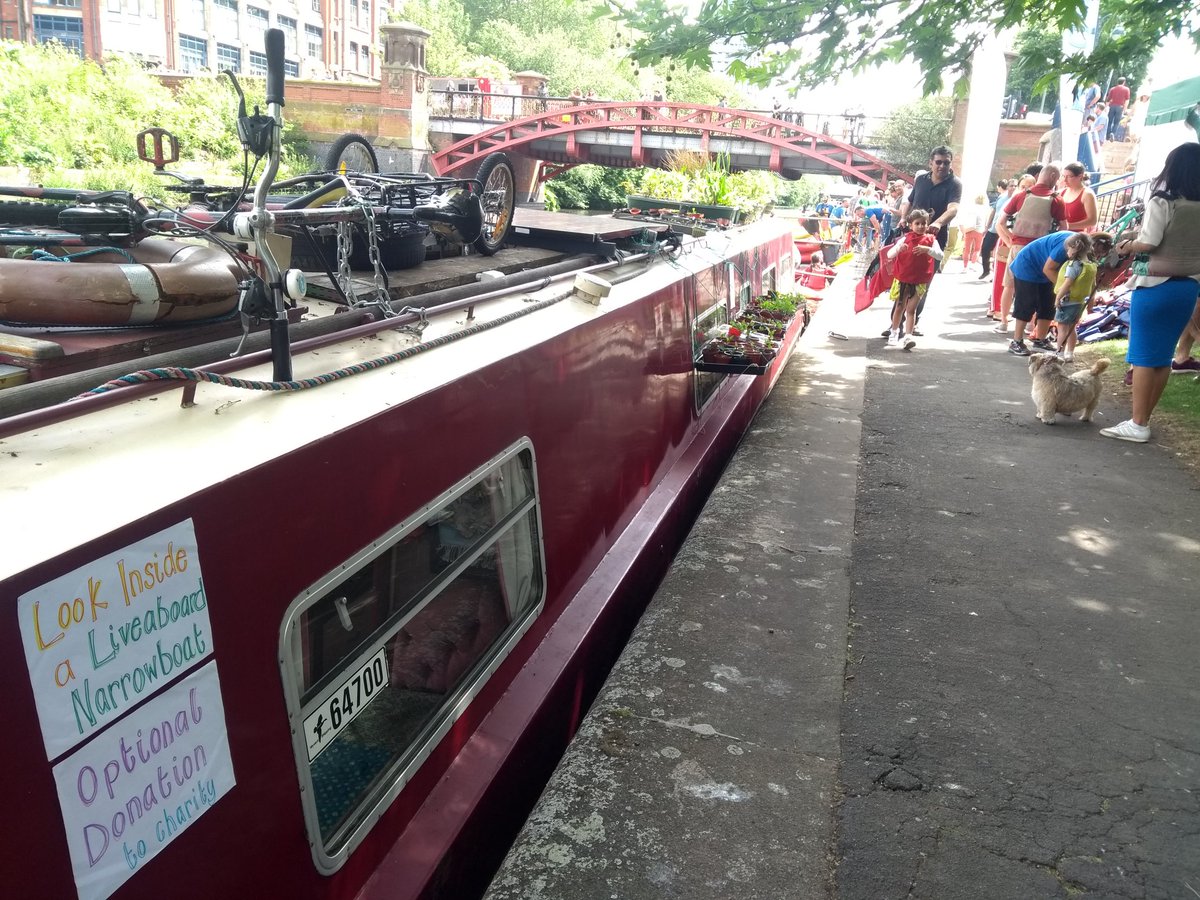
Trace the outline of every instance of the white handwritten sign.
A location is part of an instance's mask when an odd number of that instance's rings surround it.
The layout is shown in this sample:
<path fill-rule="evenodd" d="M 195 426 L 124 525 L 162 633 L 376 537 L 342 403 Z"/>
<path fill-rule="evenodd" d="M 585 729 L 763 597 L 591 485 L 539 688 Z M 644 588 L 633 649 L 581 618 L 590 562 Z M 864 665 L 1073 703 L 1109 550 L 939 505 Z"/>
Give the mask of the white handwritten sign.
<path fill-rule="evenodd" d="M 26 656 L 48 759 L 55 759 L 159 690 L 162 686 L 213 652 L 213 642 L 193 523 L 189 519 L 24 594 L 18 599 L 18 613 Z"/>
<path fill-rule="evenodd" d="M 81 900 L 104 900 L 236 785 L 216 665 L 213 660 L 91 740 L 53 768 L 76 884 Z"/>

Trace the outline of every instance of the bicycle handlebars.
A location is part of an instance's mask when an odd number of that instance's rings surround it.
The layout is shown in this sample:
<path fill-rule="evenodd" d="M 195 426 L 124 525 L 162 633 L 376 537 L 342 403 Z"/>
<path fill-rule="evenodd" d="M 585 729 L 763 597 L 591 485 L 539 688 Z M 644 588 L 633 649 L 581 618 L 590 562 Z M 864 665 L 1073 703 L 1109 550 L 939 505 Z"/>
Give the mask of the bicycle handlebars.
<path fill-rule="evenodd" d="M 265 47 L 267 63 L 266 101 L 269 105 L 276 102 L 281 108 L 284 104 L 284 67 L 285 45 L 284 33 L 279 29 L 267 29 L 265 37 Z"/>

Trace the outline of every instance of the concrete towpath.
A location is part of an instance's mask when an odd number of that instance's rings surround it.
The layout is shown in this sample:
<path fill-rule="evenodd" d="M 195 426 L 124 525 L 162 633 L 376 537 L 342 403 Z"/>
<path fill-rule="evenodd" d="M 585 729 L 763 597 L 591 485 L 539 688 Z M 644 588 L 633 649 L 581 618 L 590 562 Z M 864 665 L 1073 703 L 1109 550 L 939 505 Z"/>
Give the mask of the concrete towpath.
<path fill-rule="evenodd" d="M 1200 490 L 1160 435 L 1147 446 L 1107 440 L 1097 430 L 1128 415 L 1107 397 L 1096 424 L 1061 418 L 1053 428 L 1035 420 L 1025 362 L 1008 354 L 981 314 L 987 288 L 957 275 L 941 275 L 931 295 L 917 350 L 884 350 L 885 303 L 853 316 L 846 284 L 840 279 L 734 459 L 487 895 L 490 900 L 557 898 L 802 898 L 806 900 L 1117 898 L 1200 898 Z"/>

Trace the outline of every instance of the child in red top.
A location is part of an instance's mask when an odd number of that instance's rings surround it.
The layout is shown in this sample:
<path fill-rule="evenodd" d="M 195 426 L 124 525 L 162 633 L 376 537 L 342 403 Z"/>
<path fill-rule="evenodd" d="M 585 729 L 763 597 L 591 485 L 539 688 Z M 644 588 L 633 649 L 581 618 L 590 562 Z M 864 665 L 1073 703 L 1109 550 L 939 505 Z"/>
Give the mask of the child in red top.
<path fill-rule="evenodd" d="M 810 258 L 809 265 L 800 269 L 796 274 L 796 280 L 799 286 L 817 294 L 825 289 L 836 273 L 833 268 L 824 266 L 821 253 L 813 253 Z"/>
<path fill-rule="evenodd" d="M 933 234 L 928 231 L 930 212 L 915 208 L 906 216 L 907 233 L 895 243 L 888 252 L 888 258 L 894 261 L 894 279 L 890 294 L 894 302 L 890 332 L 887 341 L 887 348 L 902 347 L 910 351 L 916 343 L 912 336 L 918 305 L 927 292 L 943 253 Z M 900 328 L 902 317 L 905 323 L 906 336 L 901 343 Z"/>

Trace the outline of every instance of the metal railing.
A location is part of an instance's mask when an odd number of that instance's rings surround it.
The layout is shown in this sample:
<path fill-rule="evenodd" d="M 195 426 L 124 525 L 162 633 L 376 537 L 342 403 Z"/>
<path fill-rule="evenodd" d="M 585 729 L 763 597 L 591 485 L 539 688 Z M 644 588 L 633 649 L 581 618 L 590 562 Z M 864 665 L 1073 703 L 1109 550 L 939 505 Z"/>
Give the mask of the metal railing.
<path fill-rule="evenodd" d="M 1135 202 L 1147 200 L 1150 196 L 1152 179 L 1135 182 L 1132 172 L 1097 183 L 1093 188 L 1097 200 L 1098 224 L 1103 227 L 1118 219 L 1126 207 Z"/>
<path fill-rule="evenodd" d="M 482 93 L 475 91 L 446 91 L 430 91 L 430 115 L 436 118 L 480 125 L 494 124 L 561 110 L 563 115 L 573 114 L 593 103 L 622 103 L 630 105 L 653 103 L 655 101 L 611 100 L 587 100 L 581 98 Z M 742 112 L 765 118 L 778 118 L 781 122 L 828 136 L 832 139 L 864 147 L 878 147 L 877 134 L 890 117 L 869 116 L 854 114 L 807 113 L 802 111 L 737 109 L 730 108 L 731 113 Z M 677 127 L 682 131 L 687 130 L 687 122 L 681 121 Z M 937 121 L 948 125 L 950 120 L 938 118 Z M 714 108 L 697 104 L 696 109 Z"/>

